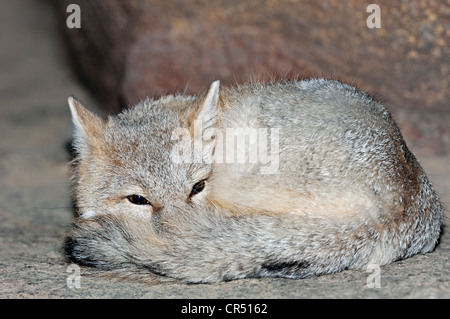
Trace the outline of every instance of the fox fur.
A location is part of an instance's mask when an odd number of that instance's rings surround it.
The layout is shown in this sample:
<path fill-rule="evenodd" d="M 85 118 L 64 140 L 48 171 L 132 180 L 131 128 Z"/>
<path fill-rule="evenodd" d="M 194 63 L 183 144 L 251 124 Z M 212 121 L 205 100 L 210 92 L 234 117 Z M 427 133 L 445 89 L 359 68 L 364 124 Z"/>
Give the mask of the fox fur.
<path fill-rule="evenodd" d="M 399 128 L 386 108 L 373 98 L 351 86 L 334 80 L 316 79 L 312 80 L 253 83 L 219 90 L 219 81 L 214 82 L 204 94 L 199 96 L 170 95 L 156 100 L 147 99 L 117 115 L 104 120 L 89 111 L 73 98 L 68 98 L 74 124 L 74 141 L 77 154 L 73 176 L 73 191 L 79 216 L 74 220 L 64 245 L 68 259 L 79 264 L 106 270 L 138 270 L 193 283 L 208 283 L 252 277 L 273 277 L 302 278 L 337 272 L 348 269 L 363 269 L 369 265 L 383 265 L 418 254 L 432 252 L 438 241 L 443 223 L 443 210 L 437 195 L 419 163 L 406 145 Z M 267 154 L 278 155 L 274 173 L 262 173 L 269 163 L 217 161 L 218 145 L 225 147 L 218 137 L 224 137 L 229 128 L 253 128 L 278 129 L 278 139 L 267 147 Z M 186 158 L 201 160 L 173 161 L 174 148 L 182 150 Z M 189 132 L 182 136 L 175 133 L 181 128 Z M 146 198 L 145 204 L 136 203 L 136 198 Z"/>

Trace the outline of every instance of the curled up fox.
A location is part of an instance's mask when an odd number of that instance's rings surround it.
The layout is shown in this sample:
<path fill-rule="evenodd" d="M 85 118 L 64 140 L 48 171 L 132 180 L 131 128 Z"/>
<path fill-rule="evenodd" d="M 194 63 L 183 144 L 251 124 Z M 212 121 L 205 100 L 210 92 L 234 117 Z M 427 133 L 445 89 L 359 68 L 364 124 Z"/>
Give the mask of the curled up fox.
<path fill-rule="evenodd" d="M 433 188 L 419 163 L 406 145 L 398 127 L 385 107 L 369 96 L 353 87 L 334 80 L 313 80 L 254 83 L 219 89 L 219 81 L 214 82 L 201 96 L 171 95 L 156 100 L 146 99 L 135 106 L 105 120 L 90 112 L 74 99 L 68 98 L 74 125 L 74 142 L 76 150 L 72 180 L 78 216 L 73 222 L 64 245 L 68 259 L 79 264 L 127 274 L 136 271 L 174 278 L 191 283 L 206 283 L 253 277 L 273 277 L 302 278 L 337 272 L 348 269 L 363 269 L 371 264 L 381 265 L 433 250 L 439 238 L 443 220 L 443 209 Z"/>

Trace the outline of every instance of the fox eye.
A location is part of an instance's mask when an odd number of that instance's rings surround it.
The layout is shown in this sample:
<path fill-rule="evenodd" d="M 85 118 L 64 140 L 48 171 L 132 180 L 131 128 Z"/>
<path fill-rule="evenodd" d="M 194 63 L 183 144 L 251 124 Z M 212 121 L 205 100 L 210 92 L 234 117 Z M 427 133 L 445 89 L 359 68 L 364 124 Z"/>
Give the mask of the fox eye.
<path fill-rule="evenodd" d="M 202 180 L 193 185 L 192 190 L 189 196 L 189 199 L 193 197 L 195 195 L 203 191 L 206 185 L 206 180 Z"/>
<path fill-rule="evenodd" d="M 132 195 L 128 195 L 126 198 L 132 203 L 136 205 L 151 205 L 151 204 L 145 197 L 138 195 L 134 194 Z"/>

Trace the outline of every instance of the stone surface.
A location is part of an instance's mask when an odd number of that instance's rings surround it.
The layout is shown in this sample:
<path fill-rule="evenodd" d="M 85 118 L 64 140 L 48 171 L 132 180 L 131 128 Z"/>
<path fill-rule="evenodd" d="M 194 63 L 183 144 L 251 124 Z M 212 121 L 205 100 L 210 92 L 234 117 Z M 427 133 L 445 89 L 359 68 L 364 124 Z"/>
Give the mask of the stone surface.
<path fill-rule="evenodd" d="M 450 298 L 450 237 L 447 231 L 435 252 L 418 256 L 382 267 L 380 271 L 380 288 L 367 288 L 367 281 L 371 273 L 363 271 L 346 271 L 336 274 L 301 280 L 273 279 L 248 279 L 210 285 L 187 285 L 171 281 L 151 284 L 96 278 L 89 275 L 82 268 L 80 288 L 70 288 L 67 284 L 72 274 L 60 251 L 61 244 L 72 216 L 70 193 L 67 180 L 68 158 L 66 143 L 70 139 L 72 128 L 66 96 L 74 94 L 93 109 L 98 104 L 72 73 L 57 31 L 66 26 L 55 18 L 52 9 L 45 0 L 16 0 L 5 2 L 0 13 L 1 28 L 0 33 L 4 45 L 0 51 L 0 272 L 0 298 Z M 429 156 L 422 148 L 412 148 L 419 158 L 447 207 L 450 202 L 450 156 Z"/>

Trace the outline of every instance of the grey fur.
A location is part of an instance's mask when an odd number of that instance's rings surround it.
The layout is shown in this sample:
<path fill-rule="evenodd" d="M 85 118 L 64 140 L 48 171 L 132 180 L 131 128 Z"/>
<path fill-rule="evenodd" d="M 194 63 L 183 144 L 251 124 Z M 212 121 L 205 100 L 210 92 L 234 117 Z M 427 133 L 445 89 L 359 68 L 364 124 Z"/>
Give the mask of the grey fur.
<path fill-rule="evenodd" d="M 388 111 L 378 102 L 355 88 L 339 82 L 320 79 L 311 81 L 256 83 L 225 89 L 218 95 L 218 82 L 214 82 L 207 94 L 197 97 L 179 95 L 143 101 L 135 107 L 105 121 L 90 113 L 75 100 L 70 101 L 75 127 L 76 147 L 78 151 L 73 179 L 75 197 L 80 216 L 75 219 L 65 243 L 65 250 L 69 259 L 78 263 L 103 269 L 121 271 L 125 276 L 130 269 L 138 269 L 194 283 L 216 282 L 241 278 L 273 276 L 301 278 L 336 272 L 346 269 L 360 269 L 372 264 L 381 265 L 433 250 L 440 236 L 443 212 L 439 199 L 414 155 L 409 151 L 395 122 Z M 181 142 L 172 137 L 177 128 L 190 128 L 196 118 L 206 123 L 202 130 L 214 129 L 213 137 L 205 141 L 202 157 L 212 156 L 218 143 L 216 135 L 228 128 L 246 127 L 279 128 L 279 168 L 276 174 L 262 174 L 258 171 L 265 164 L 209 163 L 174 163 L 171 157 L 174 145 Z M 135 193 L 146 197 L 153 205 L 133 205 L 125 197 Z M 205 190 L 189 199 L 189 195 L 194 184 L 203 179 L 207 180 Z M 199 149 L 185 146 L 194 153 Z"/>

